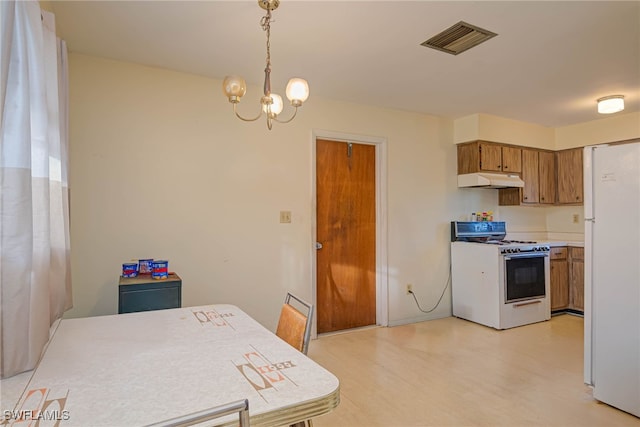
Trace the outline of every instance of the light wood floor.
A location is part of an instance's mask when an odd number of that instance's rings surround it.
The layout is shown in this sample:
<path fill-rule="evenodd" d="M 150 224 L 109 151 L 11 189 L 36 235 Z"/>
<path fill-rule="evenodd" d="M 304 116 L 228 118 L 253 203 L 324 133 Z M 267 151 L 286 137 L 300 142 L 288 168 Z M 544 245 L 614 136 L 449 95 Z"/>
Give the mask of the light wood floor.
<path fill-rule="evenodd" d="M 310 343 L 309 356 L 337 376 L 341 384 L 341 403 L 333 412 L 313 419 L 314 427 L 366 426 L 640 426 L 640 419 L 594 400 L 590 388 L 583 384 L 583 318 L 569 315 L 559 315 L 546 322 L 500 331 L 452 317 L 443 319 L 389 328 L 374 328 L 321 337 Z"/>

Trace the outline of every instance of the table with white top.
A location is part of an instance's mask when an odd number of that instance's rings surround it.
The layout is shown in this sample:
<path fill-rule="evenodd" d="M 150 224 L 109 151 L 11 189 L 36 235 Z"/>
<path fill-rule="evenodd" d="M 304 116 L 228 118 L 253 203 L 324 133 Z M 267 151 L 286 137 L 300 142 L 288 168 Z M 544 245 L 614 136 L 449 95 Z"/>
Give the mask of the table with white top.
<path fill-rule="evenodd" d="M 59 420 L 59 426 L 141 426 L 193 413 L 241 399 L 248 399 L 251 425 L 260 426 L 288 425 L 329 412 L 339 404 L 339 381 L 334 375 L 283 341 L 234 305 L 211 305 L 115 315 L 61 320 L 21 397 L 5 421 L 9 425 L 30 425 L 29 419 L 48 421 L 52 418 Z M 214 425 L 237 425 L 237 414 L 212 421 Z"/>

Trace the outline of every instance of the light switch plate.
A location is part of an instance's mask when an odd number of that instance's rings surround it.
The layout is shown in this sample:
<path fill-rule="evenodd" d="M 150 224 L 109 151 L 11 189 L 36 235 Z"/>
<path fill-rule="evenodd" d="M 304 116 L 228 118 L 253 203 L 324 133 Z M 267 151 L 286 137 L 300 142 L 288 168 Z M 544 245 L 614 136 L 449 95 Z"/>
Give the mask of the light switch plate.
<path fill-rule="evenodd" d="M 280 211 L 280 223 L 291 223 L 291 211 Z"/>

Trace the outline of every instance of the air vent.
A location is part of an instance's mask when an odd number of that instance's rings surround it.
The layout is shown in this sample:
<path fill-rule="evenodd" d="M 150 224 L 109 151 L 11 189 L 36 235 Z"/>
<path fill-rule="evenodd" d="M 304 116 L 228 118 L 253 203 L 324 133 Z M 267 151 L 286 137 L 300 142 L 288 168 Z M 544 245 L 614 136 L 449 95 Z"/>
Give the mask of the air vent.
<path fill-rule="evenodd" d="M 420 45 L 455 55 L 465 51 L 497 35 L 497 34 L 461 21 L 424 42 Z"/>

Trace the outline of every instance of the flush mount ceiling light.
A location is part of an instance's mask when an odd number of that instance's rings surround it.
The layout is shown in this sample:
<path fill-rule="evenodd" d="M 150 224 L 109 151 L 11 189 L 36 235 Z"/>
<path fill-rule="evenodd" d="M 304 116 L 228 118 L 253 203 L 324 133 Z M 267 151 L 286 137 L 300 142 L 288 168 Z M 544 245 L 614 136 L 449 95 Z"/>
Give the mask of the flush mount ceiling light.
<path fill-rule="evenodd" d="M 270 131 L 272 128 L 272 122 L 287 123 L 293 120 L 297 113 L 297 110 L 309 96 L 309 89 L 307 81 L 301 78 L 291 78 L 288 83 L 286 89 L 286 95 L 292 105 L 295 109 L 292 116 L 287 120 L 279 120 L 278 116 L 281 112 L 283 108 L 283 102 L 280 96 L 271 92 L 270 73 L 271 73 L 270 50 L 270 25 L 272 21 L 272 12 L 279 6 L 280 0 L 258 0 L 258 5 L 267 12 L 260 22 L 261 27 L 266 33 L 267 40 L 266 43 L 266 63 L 263 95 L 260 100 L 261 110 L 257 117 L 247 119 L 241 116 L 237 111 L 237 105 L 246 91 L 246 82 L 242 77 L 233 75 L 231 76 L 226 76 L 223 82 L 223 89 L 224 93 L 228 98 L 229 102 L 233 104 L 233 110 L 237 117 L 244 121 L 254 121 L 260 118 L 264 112 L 267 120 L 267 126 Z"/>
<path fill-rule="evenodd" d="M 610 114 L 618 112 L 624 110 L 624 95 L 611 95 L 613 96 L 602 97 L 597 100 L 598 108 L 598 113 L 603 114 Z"/>

